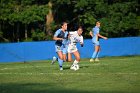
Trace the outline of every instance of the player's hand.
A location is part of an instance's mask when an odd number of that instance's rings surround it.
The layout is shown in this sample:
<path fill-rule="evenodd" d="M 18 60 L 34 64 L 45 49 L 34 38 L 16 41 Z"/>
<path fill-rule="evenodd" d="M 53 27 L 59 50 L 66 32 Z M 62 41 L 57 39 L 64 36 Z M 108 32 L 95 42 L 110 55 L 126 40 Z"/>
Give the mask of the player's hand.
<path fill-rule="evenodd" d="M 109 38 L 105 37 L 103 38 L 106 40 Z"/>
<path fill-rule="evenodd" d="M 63 40 L 63 38 L 59 38 L 59 40 Z"/>
<path fill-rule="evenodd" d="M 85 44 L 81 44 L 81 47 L 85 46 L 83 45 Z"/>

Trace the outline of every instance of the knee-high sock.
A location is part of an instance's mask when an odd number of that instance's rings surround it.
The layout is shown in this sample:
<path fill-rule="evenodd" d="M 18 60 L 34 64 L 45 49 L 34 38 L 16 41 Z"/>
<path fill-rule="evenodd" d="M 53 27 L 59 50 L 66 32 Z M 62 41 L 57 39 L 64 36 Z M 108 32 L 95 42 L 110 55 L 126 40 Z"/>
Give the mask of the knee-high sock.
<path fill-rule="evenodd" d="M 99 52 L 98 50 L 96 57 L 97 59 L 99 56 L 100 50 Z"/>
<path fill-rule="evenodd" d="M 58 59 L 58 62 L 60 67 L 62 67 L 63 63 L 63 59 L 62 61 L 59 57 Z"/>
<path fill-rule="evenodd" d="M 93 60 L 96 56 L 97 54 L 97 53 L 95 50 L 92 55 Z"/>

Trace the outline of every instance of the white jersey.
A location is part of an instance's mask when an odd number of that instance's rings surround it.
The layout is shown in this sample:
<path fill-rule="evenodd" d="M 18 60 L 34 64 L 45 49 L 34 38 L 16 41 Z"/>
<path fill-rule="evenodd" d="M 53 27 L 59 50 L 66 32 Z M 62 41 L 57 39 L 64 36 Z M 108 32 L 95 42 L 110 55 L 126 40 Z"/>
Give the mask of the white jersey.
<path fill-rule="evenodd" d="M 77 41 L 78 42 L 81 44 L 83 44 L 83 36 L 81 35 L 79 36 L 77 31 L 73 31 L 75 32 L 69 32 L 70 36 L 69 40 L 70 38 L 70 44 L 76 45 Z"/>
<path fill-rule="evenodd" d="M 75 32 L 69 32 L 70 37 L 69 38 L 68 51 L 70 53 L 76 52 L 78 50 L 76 46 L 76 43 L 79 42 L 81 44 L 83 44 L 83 36 L 81 35 L 79 36 L 77 31 L 73 31 Z"/>

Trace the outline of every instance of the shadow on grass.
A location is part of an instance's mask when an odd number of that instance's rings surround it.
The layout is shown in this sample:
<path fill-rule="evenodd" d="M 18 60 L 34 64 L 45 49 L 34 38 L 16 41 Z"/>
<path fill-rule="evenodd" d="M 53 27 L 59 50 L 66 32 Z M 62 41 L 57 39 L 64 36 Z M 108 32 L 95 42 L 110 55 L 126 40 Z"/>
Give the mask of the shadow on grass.
<path fill-rule="evenodd" d="M 100 91 L 96 90 L 92 91 L 91 90 L 89 91 L 84 90 L 86 91 L 83 90 L 85 89 L 79 90 L 75 87 L 76 88 L 68 88 L 70 89 L 63 87 L 65 86 L 61 86 L 54 83 L 55 84 L 51 84 L 43 83 L 45 84 L 35 83 L 30 83 L 20 84 L 10 83 L 12 84 L 8 83 L 10 84 L 1 84 L 0 87 L 0 93 L 126 93 L 125 91 L 121 92 L 123 91 L 104 91 L 98 90 Z"/>
<path fill-rule="evenodd" d="M 53 84 L 46 84 L 32 83 L 29 83 L 25 84 L 1 84 L 0 87 L 0 93 L 91 93 L 93 92 L 81 91 L 77 90 L 69 89 L 64 88 L 64 87 Z"/>
<path fill-rule="evenodd" d="M 118 91 L 120 90 L 116 91 L 112 91 L 114 90 L 110 91 L 99 90 L 95 89 L 85 90 L 84 89 L 80 90 L 79 88 L 75 87 L 70 87 L 66 88 L 65 86 L 67 85 L 62 85 L 55 83 L 51 84 L 43 83 L 44 84 L 40 83 L 26 83 L 20 84 L 14 83 L 11 83 L 7 84 L 0 84 L 0 93 L 127 93 L 129 92 L 127 91 Z M 128 93 L 134 93 L 132 91 Z"/>

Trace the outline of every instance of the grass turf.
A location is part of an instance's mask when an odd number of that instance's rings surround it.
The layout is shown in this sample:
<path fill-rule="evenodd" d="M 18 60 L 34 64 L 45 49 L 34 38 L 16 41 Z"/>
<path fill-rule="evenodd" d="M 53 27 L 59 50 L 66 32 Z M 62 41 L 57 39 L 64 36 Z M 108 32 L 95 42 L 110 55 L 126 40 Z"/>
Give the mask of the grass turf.
<path fill-rule="evenodd" d="M 65 62 L 63 66 L 64 70 L 63 71 L 59 71 L 58 63 L 53 64 L 55 65 L 50 65 L 51 61 L 43 61 L 31 62 L 21 63 L 23 62 L 15 63 L 0 63 L 0 93 L 140 93 L 140 56 L 130 56 L 128 57 L 111 57 L 101 58 L 99 63 L 91 63 L 90 64 L 89 59 L 82 59 L 80 63 L 79 62 L 80 68 L 78 71 L 74 71 L 69 69 L 72 63 Z"/>

